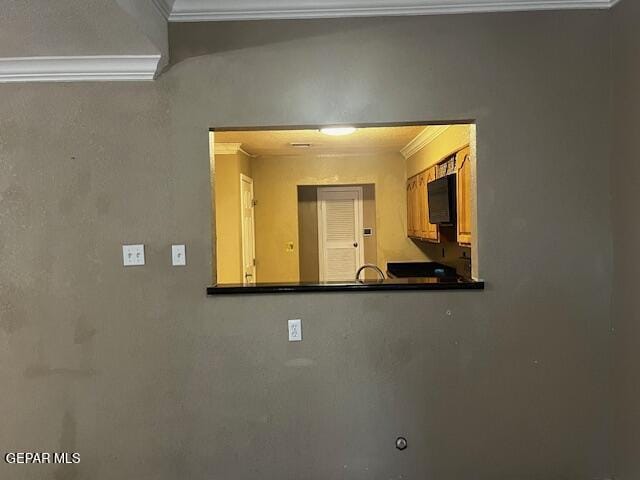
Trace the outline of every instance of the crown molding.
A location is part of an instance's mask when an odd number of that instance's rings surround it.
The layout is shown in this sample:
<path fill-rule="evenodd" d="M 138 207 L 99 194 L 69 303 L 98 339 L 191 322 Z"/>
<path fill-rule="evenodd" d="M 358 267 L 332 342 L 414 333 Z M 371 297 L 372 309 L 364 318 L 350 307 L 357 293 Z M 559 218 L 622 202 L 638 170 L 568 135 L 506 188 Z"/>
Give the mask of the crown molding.
<path fill-rule="evenodd" d="M 5 58 L 0 58 L 0 83 L 15 82 L 69 82 L 92 81 L 134 81 L 153 80 L 160 57 L 160 55 L 114 55 L 110 56 L 56 56 Z"/>
<path fill-rule="evenodd" d="M 371 1 L 371 5 L 354 4 L 353 0 L 344 0 L 331 2 L 331 6 L 324 7 L 317 2 L 308 3 L 285 0 L 275 1 L 271 0 L 253 1 L 244 9 L 237 0 L 228 0 L 221 2 L 209 2 L 205 0 L 176 0 L 168 21 L 177 22 L 282 19 L 325 18 L 348 17 L 433 15 L 438 14 L 543 10 L 580 9 L 608 9 L 619 0 L 444 0 L 408 0 L 399 5 L 384 5 Z"/>
<path fill-rule="evenodd" d="M 433 126 L 428 126 L 423 130 L 400 151 L 404 158 L 407 159 L 422 149 L 427 145 L 433 141 L 450 128 L 450 125 L 435 125 Z"/>
<path fill-rule="evenodd" d="M 242 153 L 247 156 L 252 158 L 256 156 L 245 151 L 242 147 L 242 143 L 222 143 L 214 142 L 214 152 L 216 155 L 233 154 Z"/>

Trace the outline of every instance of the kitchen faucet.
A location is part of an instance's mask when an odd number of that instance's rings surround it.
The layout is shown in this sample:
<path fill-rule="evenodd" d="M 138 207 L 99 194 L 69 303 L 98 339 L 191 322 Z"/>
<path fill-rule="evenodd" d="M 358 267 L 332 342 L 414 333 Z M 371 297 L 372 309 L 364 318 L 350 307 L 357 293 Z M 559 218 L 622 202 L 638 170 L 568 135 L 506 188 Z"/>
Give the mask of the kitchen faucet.
<path fill-rule="evenodd" d="M 361 281 L 359 277 L 362 271 L 368 268 L 372 269 L 376 271 L 380 277 L 379 280 L 384 280 L 385 276 L 383 272 L 377 265 L 373 264 L 364 264 L 360 267 L 359 267 L 356 273 L 356 281 Z"/>

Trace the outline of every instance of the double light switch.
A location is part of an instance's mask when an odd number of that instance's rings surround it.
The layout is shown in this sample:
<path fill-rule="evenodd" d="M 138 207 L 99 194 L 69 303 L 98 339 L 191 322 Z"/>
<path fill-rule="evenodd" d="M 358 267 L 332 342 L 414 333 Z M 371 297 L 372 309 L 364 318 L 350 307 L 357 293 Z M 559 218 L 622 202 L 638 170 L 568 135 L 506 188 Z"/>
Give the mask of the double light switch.
<path fill-rule="evenodd" d="M 144 245 L 141 244 L 137 245 L 122 245 L 123 257 L 123 266 L 140 266 L 145 265 L 145 260 Z"/>

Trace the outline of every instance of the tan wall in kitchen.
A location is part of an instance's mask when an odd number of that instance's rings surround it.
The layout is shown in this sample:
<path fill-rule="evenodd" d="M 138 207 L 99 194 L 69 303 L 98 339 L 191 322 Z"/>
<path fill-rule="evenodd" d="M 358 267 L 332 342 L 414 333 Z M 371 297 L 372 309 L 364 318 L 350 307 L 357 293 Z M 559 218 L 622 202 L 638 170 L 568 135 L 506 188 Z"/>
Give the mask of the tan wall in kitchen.
<path fill-rule="evenodd" d="M 398 154 L 329 157 L 297 156 L 261 157 L 253 160 L 254 191 L 258 203 L 256 209 L 256 232 L 257 278 L 260 282 L 299 281 L 298 211 L 297 186 L 302 185 L 330 185 L 375 184 L 376 201 L 377 253 L 377 263 L 384 271 L 388 260 L 405 260 L 426 259 L 425 253 L 406 236 L 406 170 L 404 157 Z M 294 251 L 286 251 L 286 244 L 294 241 Z"/>
<path fill-rule="evenodd" d="M 241 200 L 240 191 L 240 174 L 252 177 L 251 158 L 241 152 L 234 154 L 215 155 L 215 184 L 216 216 L 217 241 L 216 245 L 217 253 L 216 257 L 217 261 L 218 283 L 243 283 L 242 252 Z"/>
<path fill-rule="evenodd" d="M 362 185 L 363 191 L 363 226 L 373 228 L 373 235 L 363 237 L 364 253 L 364 257 L 365 263 L 377 265 L 384 271 L 386 271 L 386 264 L 378 263 L 377 259 L 378 243 L 378 234 L 376 220 L 376 208 L 375 185 Z M 361 274 L 361 278 L 370 279 L 374 279 L 378 277 L 371 269 L 367 269 Z"/>
<path fill-rule="evenodd" d="M 307 282 L 319 281 L 319 259 L 318 236 L 317 193 L 317 187 L 313 186 L 298 186 L 298 236 L 299 246 L 298 253 L 299 263 L 300 281 Z"/>
<path fill-rule="evenodd" d="M 431 166 L 453 153 L 470 144 L 470 129 L 469 125 L 450 125 L 446 130 L 423 148 L 407 159 L 407 168 L 408 178 Z"/>

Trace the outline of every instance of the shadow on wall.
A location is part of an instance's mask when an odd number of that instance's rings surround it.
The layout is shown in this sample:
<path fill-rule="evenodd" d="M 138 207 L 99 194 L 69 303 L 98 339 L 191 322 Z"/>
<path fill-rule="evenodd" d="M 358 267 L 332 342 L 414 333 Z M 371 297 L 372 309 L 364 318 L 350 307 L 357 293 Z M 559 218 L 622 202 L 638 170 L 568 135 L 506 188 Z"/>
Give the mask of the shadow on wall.
<path fill-rule="evenodd" d="M 169 23 L 170 66 L 175 65 L 189 58 L 273 44 L 282 43 L 307 38 L 330 36 L 338 33 L 362 29 L 374 29 L 406 22 L 406 18 L 394 17 L 392 18 L 367 18 L 295 20 L 268 21 L 268 28 L 255 28 L 267 25 L 264 21 L 199 22 L 190 23 L 186 22 Z"/>

